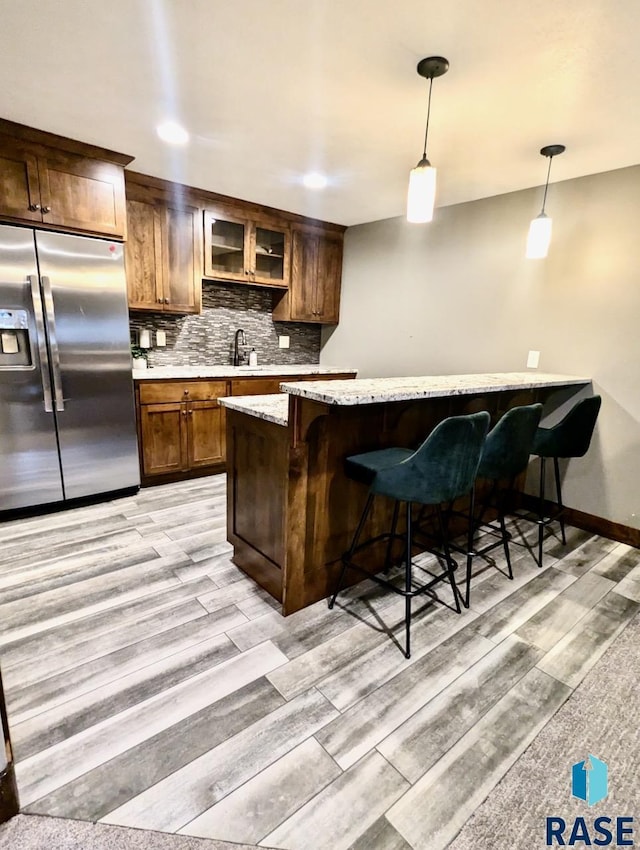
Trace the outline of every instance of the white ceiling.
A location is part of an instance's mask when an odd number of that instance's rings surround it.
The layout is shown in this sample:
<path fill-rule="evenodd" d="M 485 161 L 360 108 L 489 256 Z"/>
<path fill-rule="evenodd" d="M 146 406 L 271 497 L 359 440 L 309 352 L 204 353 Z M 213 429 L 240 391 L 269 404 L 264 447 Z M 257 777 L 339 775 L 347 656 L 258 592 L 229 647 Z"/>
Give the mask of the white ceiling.
<path fill-rule="evenodd" d="M 404 214 L 408 172 L 421 157 L 428 83 L 415 72 L 419 59 L 436 53 L 450 59 L 449 73 L 434 81 L 428 156 L 438 168 L 438 205 L 447 205 L 543 184 L 548 162 L 537 153 L 543 144 L 564 143 L 568 151 L 553 162 L 551 182 L 635 164 L 640 161 L 640 106 L 637 51 L 640 40 L 640 2 L 633 0 L 267 0 L 0 0 L 0 116 L 136 156 L 133 169 L 195 186 L 348 225 Z M 155 126 L 166 117 L 180 120 L 192 135 L 188 147 L 170 148 L 156 137 Z M 300 178 L 309 169 L 327 173 L 330 185 L 322 192 L 302 188 Z"/>

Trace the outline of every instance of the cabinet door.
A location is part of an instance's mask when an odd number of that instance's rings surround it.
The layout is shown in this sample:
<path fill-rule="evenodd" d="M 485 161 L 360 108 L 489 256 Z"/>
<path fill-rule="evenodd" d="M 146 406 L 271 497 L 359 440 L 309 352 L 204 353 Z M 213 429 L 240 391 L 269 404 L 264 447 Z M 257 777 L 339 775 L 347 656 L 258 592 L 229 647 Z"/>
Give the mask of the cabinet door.
<path fill-rule="evenodd" d="M 98 234 L 122 237 L 126 236 L 126 210 L 123 168 L 115 164 L 91 159 L 64 152 L 51 151 L 38 157 L 38 168 L 42 209 L 44 222 L 62 227 L 94 232 Z"/>
<path fill-rule="evenodd" d="M 37 160 L 34 154 L 28 152 L 23 144 L 17 144 L 12 140 L 6 137 L 0 137 L 0 216 L 21 220 L 35 222 L 42 222 Z"/>
<path fill-rule="evenodd" d="M 219 464 L 225 461 L 225 427 L 223 411 L 217 401 L 197 401 L 188 403 L 188 462 L 189 468 L 194 468 Z"/>
<path fill-rule="evenodd" d="M 254 222 L 251 227 L 250 240 L 250 278 L 252 282 L 273 286 L 287 287 L 289 282 L 290 235 L 288 229 L 284 227 L 277 227 L 266 223 Z"/>
<path fill-rule="evenodd" d="M 164 474 L 186 470 L 188 466 L 187 435 L 187 404 L 173 403 L 140 405 L 141 429 L 141 445 L 143 472 L 145 476 Z"/>
<path fill-rule="evenodd" d="M 198 221 L 198 210 L 194 207 L 168 206 L 164 209 L 163 272 L 164 312 L 189 313 L 201 313 L 201 275 L 199 259 L 196 255 L 196 247 L 199 243 L 197 231 Z"/>
<path fill-rule="evenodd" d="M 204 271 L 206 276 L 218 279 L 226 279 L 247 282 L 250 278 L 249 247 L 249 222 L 239 217 L 235 217 L 227 211 L 207 210 L 204 213 Z"/>
<path fill-rule="evenodd" d="M 319 250 L 320 238 L 318 234 L 299 231 L 294 231 L 293 238 L 291 300 L 291 319 L 301 321 L 317 321 L 316 290 L 318 274 Z"/>
<path fill-rule="evenodd" d="M 134 309 L 159 310 L 163 302 L 161 221 L 159 213 L 153 204 L 133 200 L 127 201 L 128 237 L 125 247 L 125 260 L 129 307 Z"/>
<path fill-rule="evenodd" d="M 324 236 L 318 242 L 318 253 L 315 308 L 317 321 L 336 324 L 339 320 L 339 309 L 342 265 L 343 245 L 342 240 Z"/>

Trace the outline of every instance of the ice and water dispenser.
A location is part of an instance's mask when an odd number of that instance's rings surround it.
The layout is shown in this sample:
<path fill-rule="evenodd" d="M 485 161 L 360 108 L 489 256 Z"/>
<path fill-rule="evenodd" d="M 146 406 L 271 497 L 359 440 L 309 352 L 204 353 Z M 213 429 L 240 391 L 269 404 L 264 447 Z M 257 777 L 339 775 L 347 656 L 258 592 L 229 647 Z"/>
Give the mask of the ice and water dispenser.
<path fill-rule="evenodd" d="M 26 310 L 0 308 L 0 368 L 7 368 L 32 367 L 33 364 L 29 339 L 28 314 Z"/>

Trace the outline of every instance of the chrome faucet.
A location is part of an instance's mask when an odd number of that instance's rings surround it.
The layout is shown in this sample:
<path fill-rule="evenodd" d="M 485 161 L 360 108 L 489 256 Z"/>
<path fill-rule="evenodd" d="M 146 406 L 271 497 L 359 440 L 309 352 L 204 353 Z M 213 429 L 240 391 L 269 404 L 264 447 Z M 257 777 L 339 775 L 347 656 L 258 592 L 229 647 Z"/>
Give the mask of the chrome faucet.
<path fill-rule="evenodd" d="M 235 334 L 234 343 L 234 347 L 233 366 L 239 366 L 243 360 L 243 356 L 239 350 L 239 345 L 246 346 L 246 339 L 245 334 L 243 329 L 238 329 Z"/>

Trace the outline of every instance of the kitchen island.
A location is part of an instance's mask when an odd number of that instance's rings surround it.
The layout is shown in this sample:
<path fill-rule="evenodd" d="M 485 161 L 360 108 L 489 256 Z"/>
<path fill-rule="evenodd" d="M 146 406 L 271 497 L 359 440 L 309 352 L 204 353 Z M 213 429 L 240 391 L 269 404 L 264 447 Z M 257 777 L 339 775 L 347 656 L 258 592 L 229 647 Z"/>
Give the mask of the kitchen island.
<path fill-rule="evenodd" d="M 532 372 L 390 378 L 282 383 L 283 394 L 221 399 L 227 410 L 227 535 L 234 548 L 233 562 L 280 600 L 284 616 L 328 596 L 337 578 L 341 555 L 348 547 L 367 495 L 365 486 L 346 478 L 343 468 L 345 456 L 395 445 L 417 447 L 438 422 L 449 416 L 489 410 L 493 424 L 509 407 L 543 401 L 546 413 L 590 385 L 590 378 Z M 377 535 L 389 527 L 392 505 L 388 500 L 376 499 L 365 528 L 365 536 Z M 374 573 L 382 567 L 385 548 L 373 549 L 368 562 Z"/>

